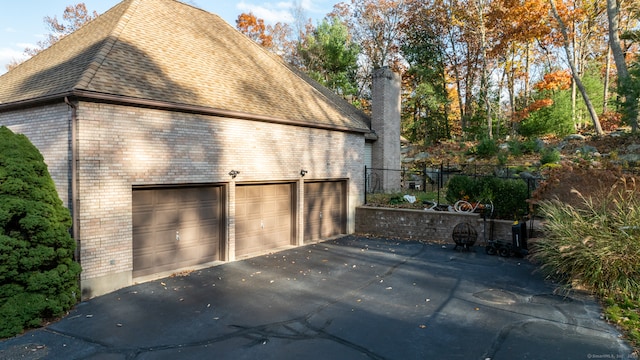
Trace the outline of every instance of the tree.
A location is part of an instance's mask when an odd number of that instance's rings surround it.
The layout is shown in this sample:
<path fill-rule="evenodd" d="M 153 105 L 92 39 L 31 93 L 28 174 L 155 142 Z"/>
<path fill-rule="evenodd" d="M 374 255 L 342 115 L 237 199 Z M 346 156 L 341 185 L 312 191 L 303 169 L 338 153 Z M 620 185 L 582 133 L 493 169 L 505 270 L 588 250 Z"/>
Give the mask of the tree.
<path fill-rule="evenodd" d="M 439 35 L 439 24 L 431 21 L 432 8 L 419 2 L 414 2 L 410 6 L 403 31 L 405 36 L 401 50 L 410 67 L 403 78 L 404 91 L 402 127 L 403 133 L 410 141 L 428 144 L 430 142 L 449 138 L 451 134 L 449 119 L 450 108 L 445 59 L 445 45 Z"/>
<path fill-rule="evenodd" d="M 50 31 L 45 40 L 38 42 L 38 47 L 25 49 L 25 53 L 32 56 L 49 47 L 67 35 L 72 33 L 99 15 L 94 10 L 91 14 L 87 9 L 85 3 L 77 3 L 79 4 L 67 6 L 62 16 L 63 20 L 61 23 L 56 16 L 51 17 L 47 16 L 43 19 L 46 26 Z"/>
<path fill-rule="evenodd" d="M 558 11 L 554 0 L 549 0 L 553 15 L 557 22 L 561 32 L 563 40 L 563 43 L 567 59 L 569 63 L 574 82 L 580 91 L 583 99 L 591 117 L 595 130 L 598 135 L 602 135 L 603 133 L 597 114 L 593 105 L 581 80 L 577 69 L 575 63 L 574 57 L 570 49 L 569 35 L 564 21 Z"/>
<path fill-rule="evenodd" d="M 308 35 L 298 50 L 307 71 L 313 78 L 342 96 L 355 95 L 357 88 L 355 73 L 357 66 L 357 58 L 360 51 L 359 47 L 350 36 L 346 27 L 336 16 L 322 21 L 313 33 Z"/>
<path fill-rule="evenodd" d="M 49 47 L 67 35 L 77 30 L 84 25 L 98 16 L 97 11 L 89 12 L 84 3 L 79 3 L 67 6 L 62 15 L 62 21 L 59 21 L 56 16 L 51 17 L 49 16 L 44 17 L 44 22 L 49 32 L 45 40 L 38 42 L 35 48 L 28 47 L 24 50 L 24 54 L 30 57 L 34 56 L 43 50 Z M 13 69 L 21 63 L 21 61 L 13 60 L 5 67 L 9 70 Z"/>
<path fill-rule="evenodd" d="M 335 4 L 333 12 L 329 15 L 337 17 L 345 23 L 352 33 L 355 40 L 362 47 L 362 53 L 373 68 L 379 68 L 386 66 L 397 69 L 400 58 L 399 54 L 402 25 L 406 14 L 406 0 L 351 0 L 350 4 L 344 3 Z"/>
<path fill-rule="evenodd" d="M 266 27 L 263 19 L 256 18 L 251 12 L 249 13 L 243 13 L 239 15 L 236 21 L 236 28 L 241 32 L 257 43 L 266 48 L 271 47 L 272 43 L 272 37 L 266 33 Z"/>
<path fill-rule="evenodd" d="M 634 133 L 638 127 L 638 118 L 639 114 L 638 107 L 638 97 L 634 96 L 630 82 L 631 81 L 627 67 L 625 57 L 620 43 L 618 18 L 619 10 L 616 0 L 607 0 L 607 12 L 608 22 L 609 42 L 618 74 L 618 83 L 619 93 L 624 97 L 625 119 L 631 126 Z"/>
<path fill-rule="evenodd" d="M 23 135 L 16 135 L 3 125 L 0 129 L 0 337 L 8 337 L 19 333 L 26 327 L 32 327 L 40 325 L 43 319 L 61 315 L 75 304 L 80 295 L 77 278 L 81 270 L 79 265 L 73 260 L 75 244 L 70 235 L 71 219 L 69 211 L 64 208 L 43 158 L 37 148 Z"/>

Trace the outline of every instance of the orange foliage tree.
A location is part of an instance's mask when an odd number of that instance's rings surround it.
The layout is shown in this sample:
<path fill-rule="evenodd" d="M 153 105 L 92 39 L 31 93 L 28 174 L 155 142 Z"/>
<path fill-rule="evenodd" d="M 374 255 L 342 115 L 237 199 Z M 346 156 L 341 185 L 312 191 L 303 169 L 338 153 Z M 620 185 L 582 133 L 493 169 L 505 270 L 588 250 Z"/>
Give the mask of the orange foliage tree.
<path fill-rule="evenodd" d="M 257 17 L 250 12 L 248 13 L 243 13 L 239 15 L 236 21 L 236 28 L 241 32 L 257 43 L 266 48 L 271 47 L 273 38 L 266 33 L 266 27 L 263 19 L 255 18 Z"/>

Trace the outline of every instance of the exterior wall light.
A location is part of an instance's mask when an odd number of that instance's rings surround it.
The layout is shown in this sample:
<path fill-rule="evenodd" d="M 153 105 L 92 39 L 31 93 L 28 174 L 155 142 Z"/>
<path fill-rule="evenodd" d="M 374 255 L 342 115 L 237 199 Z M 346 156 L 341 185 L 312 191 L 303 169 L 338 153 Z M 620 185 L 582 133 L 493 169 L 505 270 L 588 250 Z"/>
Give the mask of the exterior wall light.
<path fill-rule="evenodd" d="M 308 171 L 304 169 L 302 169 L 300 170 L 300 174 L 303 178 L 308 172 Z"/>
<path fill-rule="evenodd" d="M 229 173 L 230 176 L 235 179 L 236 177 L 240 172 L 235 170 L 231 170 Z"/>

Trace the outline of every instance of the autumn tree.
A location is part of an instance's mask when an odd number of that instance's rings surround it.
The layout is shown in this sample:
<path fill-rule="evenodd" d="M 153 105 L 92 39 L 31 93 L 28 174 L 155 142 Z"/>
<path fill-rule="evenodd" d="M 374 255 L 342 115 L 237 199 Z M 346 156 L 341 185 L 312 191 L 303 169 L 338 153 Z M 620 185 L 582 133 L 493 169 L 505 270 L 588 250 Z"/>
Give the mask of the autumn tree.
<path fill-rule="evenodd" d="M 260 45 L 268 49 L 272 44 L 273 36 L 266 34 L 266 27 L 263 19 L 255 18 L 257 17 L 250 12 L 248 13 L 243 13 L 239 15 L 236 21 L 236 28 L 241 32 Z"/>
<path fill-rule="evenodd" d="M 23 51 L 26 56 L 31 57 L 54 44 L 65 36 L 77 30 L 85 24 L 98 16 L 96 11 L 90 12 L 84 3 L 79 3 L 74 5 L 70 5 L 66 7 L 60 21 L 55 15 L 52 17 L 48 16 L 44 17 L 44 22 L 49 32 L 44 40 L 38 42 L 36 47 L 28 47 Z M 21 61 L 14 60 L 6 66 L 8 71 L 19 65 Z"/>

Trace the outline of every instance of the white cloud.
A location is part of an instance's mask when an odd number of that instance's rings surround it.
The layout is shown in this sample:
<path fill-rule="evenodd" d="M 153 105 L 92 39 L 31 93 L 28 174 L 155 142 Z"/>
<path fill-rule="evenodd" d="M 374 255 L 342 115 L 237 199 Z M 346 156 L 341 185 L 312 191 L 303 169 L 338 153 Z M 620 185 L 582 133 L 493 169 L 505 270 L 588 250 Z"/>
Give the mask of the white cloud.
<path fill-rule="evenodd" d="M 14 28 L 10 27 L 8 27 L 4 29 L 4 32 L 11 33 L 15 33 L 19 32 Z"/>
<path fill-rule="evenodd" d="M 262 5 L 249 4 L 243 1 L 235 7 L 239 10 L 246 13 L 250 12 L 258 18 L 263 19 L 266 23 L 273 24 L 279 22 L 289 23 L 292 22 L 293 18 L 289 10 L 291 6 L 289 5 L 285 7 L 280 7 L 279 4 L 287 4 L 285 3 L 279 3 L 275 5 L 270 3 L 265 3 Z"/>
<path fill-rule="evenodd" d="M 37 44 L 29 43 L 16 43 L 16 46 L 23 49 L 30 48 L 37 48 L 38 46 Z"/>

